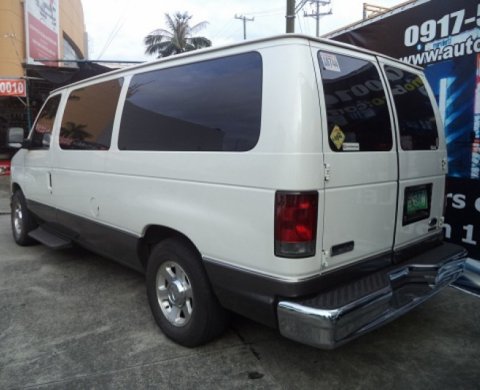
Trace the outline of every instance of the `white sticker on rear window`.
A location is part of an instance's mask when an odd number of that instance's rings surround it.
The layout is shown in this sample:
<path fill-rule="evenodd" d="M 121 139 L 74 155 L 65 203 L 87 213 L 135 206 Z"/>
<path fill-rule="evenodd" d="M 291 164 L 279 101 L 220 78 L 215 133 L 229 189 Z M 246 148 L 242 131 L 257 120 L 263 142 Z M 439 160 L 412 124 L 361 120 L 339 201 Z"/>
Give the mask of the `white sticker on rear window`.
<path fill-rule="evenodd" d="M 336 72 L 341 72 L 341 71 L 336 55 L 331 54 L 327 53 L 321 53 L 321 57 L 323 65 L 326 70 L 328 70 Z"/>
<path fill-rule="evenodd" d="M 342 146 L 342 150 L 345 151 L 360 151 L 360 144 L 357 142 L 344 142 Z"/>

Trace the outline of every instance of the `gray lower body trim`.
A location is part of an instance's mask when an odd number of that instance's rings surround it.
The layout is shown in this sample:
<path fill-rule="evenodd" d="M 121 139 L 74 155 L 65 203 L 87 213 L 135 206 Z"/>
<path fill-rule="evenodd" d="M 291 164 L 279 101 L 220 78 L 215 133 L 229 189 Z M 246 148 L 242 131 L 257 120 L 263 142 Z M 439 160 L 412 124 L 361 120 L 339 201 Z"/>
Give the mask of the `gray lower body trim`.
<path fill-rule="evenodd" d="M 85 248 L 138 271 L 144 273 L 144 268 L 138 256 L 137 246 L 140 238 L 132 234 L 92 220 L 33 201 L 27 199 L 27 204 L 29 209 L 37 218 L 42 228 L 46 228 L 50 234 L 56 234 L 66 240 L 70 240 Z"/>

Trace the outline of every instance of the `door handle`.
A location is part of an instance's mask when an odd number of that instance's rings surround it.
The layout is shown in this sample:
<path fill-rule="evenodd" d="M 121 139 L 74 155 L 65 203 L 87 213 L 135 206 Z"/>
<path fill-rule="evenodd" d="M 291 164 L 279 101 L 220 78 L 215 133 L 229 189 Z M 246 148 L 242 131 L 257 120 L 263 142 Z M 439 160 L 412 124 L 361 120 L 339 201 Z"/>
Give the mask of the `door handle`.
<path fill-rule="evenodd" d="M 448 163 L 447 158 L 443 158 L 441 162 L 442 170 L 443 171 L 445 171 L 443 172 L 447 171 Z"/>
<path fill-rule="evenodd" d="M 51 172 L 48 172 L 48 189 L 50 193 L 51 195 L 52 193 L 53 188 L 52 185 L 52 181 Z"/>

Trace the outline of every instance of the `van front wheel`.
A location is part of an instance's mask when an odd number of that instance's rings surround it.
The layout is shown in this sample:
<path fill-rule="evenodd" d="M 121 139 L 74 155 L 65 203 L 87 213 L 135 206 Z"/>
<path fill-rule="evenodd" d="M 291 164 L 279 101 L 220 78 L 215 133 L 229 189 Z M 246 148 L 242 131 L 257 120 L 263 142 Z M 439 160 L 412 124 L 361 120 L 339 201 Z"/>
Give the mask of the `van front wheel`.
<path fill-rule="evenodd" d="M 32 215 L 28 210 L 25 198 L 21 190 L 16 190 L 11 199 L 11 224 L 13 236 L 15 241 L 18 245 L 25 246 L 34 244 L 35 240 L 28 236 L 29 232 L 36 228 L 37 225 Z"/>
<path fill-rule="evenodd" d="M 194 347 L 206 343 L 222 333 L 226 326 L 226 313 L 220 305 L 212 291 L 205 272 L 201 264 L 201 260 L 196 252 L 188 243 L 178 239 L 167 239 L 154 247 L 149 259 L 146 278 L 148 299 L 154 318 L 161 329 L 169 338 L 182 345 L 189 347 Z"/>

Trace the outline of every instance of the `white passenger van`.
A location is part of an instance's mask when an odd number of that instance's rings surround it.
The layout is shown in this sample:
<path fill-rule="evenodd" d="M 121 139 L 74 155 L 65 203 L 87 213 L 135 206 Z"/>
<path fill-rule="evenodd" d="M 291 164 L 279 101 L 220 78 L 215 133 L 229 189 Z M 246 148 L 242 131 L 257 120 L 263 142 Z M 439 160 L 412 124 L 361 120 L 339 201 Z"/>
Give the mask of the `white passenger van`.
<path fill-rule="evenodd" d="M 76 243 L 146 274 L 148 299 L 156 321 L 166 335 L 182 345 L 195 346 L 207 342 L 224 331 L 229 310 L 276 328 L 287 338 L 322 348 L 336 347 L 401 315 L 454 281 L 463 271 L 465 252 L 462 248 L 442 241 L 443 208 L 447 157 L 441 121 L 431 91 L 421 70 L 384 56 L 343 44 L 299 35 L 287 35 L 187 53 L 98 76 L 52 92 L 40 112 L 29 135 L 12 161 L 12 228 L 15 241 L 22 246 L 37 241 L 56 249 Z M 11 135 L 10 142 L 22 142 Z"/>

